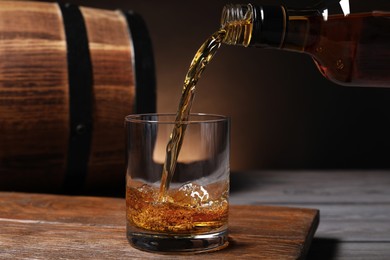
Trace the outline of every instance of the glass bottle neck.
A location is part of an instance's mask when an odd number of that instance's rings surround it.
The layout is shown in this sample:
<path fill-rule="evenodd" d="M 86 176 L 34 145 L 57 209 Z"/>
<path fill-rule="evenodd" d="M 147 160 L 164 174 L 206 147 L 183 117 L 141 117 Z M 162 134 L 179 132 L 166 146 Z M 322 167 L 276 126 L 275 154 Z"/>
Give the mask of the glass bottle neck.
<path fill-rule="evenodd" d="M 255 16 L 252 4 L 243 5 L 245 4 L 229 4 L 224 7 L 222 12 L 221 21 L 221 30 L 225 31 L 225 36 L 223 40 L 223 43 L 231 45 L 241 45 L 246 47 L 249 46 L 252 37 L 253 27 Z"/>
<path fill-rule="evenodd" d="M 310 21 L 311 17 L 319 17 L 318 11 L 297 11 L 287 10 L 282 6 L 260 6 L 249 4 L 239 4 L 237 5 L 226 5 L 223 10 L 221 21 L 221 30 L 225 30 L 225 36 L 223 43 L 231 45 L 236 45 L 260 47 L 265 47 L 289 49 L 299 51 L 303 51 L 306 44 L 312 40 L 310 34 Z"/>

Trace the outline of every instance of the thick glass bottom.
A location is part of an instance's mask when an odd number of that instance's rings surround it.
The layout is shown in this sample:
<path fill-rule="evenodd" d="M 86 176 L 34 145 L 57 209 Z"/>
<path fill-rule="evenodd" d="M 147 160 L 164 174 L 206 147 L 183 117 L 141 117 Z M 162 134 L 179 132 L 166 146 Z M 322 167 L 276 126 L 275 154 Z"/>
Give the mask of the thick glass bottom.
<path fill-rule="evenodd" d="M 188 235 L 185 236 L 181 235 L 149 234 L 150 233 L 129 232 L 127 233 L 127 237 L 131 245 L 136 248 L 144 251 L 169 254 L 172 253 L 193 254 L 219 250 L 226 247 L 228 244 L 228 239 L 227 230 L 223 230 L 215 233 Z"/>

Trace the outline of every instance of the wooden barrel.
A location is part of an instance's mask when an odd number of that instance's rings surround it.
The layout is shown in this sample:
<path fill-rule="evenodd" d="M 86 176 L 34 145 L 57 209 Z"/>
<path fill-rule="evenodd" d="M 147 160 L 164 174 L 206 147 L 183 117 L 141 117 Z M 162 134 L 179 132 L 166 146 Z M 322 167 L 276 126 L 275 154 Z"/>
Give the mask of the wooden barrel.
<path fill-rule="evenodd" d="M 75 193 L 89 191 L 104 193 L 118 189 L 123 190 L 125 177 L 125 143 L 123 124 L 125 116 L 132 113 L 155 112 L 155 75 L 151 44 L 145 24 L 140 16 L 131 12 L 116 11 L 41 2 L 0 1 L 0 190 L 8 190 L 61 193 Z"/>

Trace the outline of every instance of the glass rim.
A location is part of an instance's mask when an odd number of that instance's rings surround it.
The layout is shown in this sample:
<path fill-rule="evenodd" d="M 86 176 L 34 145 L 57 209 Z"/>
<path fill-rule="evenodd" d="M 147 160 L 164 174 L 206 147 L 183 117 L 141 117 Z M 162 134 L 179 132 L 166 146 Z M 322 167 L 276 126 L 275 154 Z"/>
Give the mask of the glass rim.
<path fill-rule="evenodd" d="M 125 117 L 125 122 L 138 123 L 143 123 L 148 124 L 146 123 L 161 124 L 175 124 L 176 114 L 174 113 L 143 113 L 139 114 L 130 114 Z M 209 123 L 228 122 L 230 119 L 230 117 L 222 115 L 217 114 L 199 113 L 191 113 L 189 121 L 181 121 L 182 124 L 192 124 Z M 161 120 L 141 119 L 146 116 L 154 116 L 167 118 L 172 117 L 172 119 L 168 120 Z M 195 117 L 206 117 L 208 118 L 197 119 Z"/>

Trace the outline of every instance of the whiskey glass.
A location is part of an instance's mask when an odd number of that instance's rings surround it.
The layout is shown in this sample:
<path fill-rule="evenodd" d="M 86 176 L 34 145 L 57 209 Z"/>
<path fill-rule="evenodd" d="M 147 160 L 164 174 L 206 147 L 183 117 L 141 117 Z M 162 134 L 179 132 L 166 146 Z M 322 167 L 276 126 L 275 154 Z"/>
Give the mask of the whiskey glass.
<path fill-rule="evenodd" d="M 177 124 L 174 114 L 141 114 L 139 115 L 130 115 L 125 118 L 126 134 L 127 138 L 126 209 L 127 238 L 132 246 L 138 249 L 151 252 L 168 253 L 196 253 L 217 250 L 228 246 L 228 217 L 230 133 L 229 119 L 225 116 L 205 114 L 191 114 L 188 121 L 180 122 L 184 130 L 184 136 L 173 175 L 165 192 L 161 190 L 162 171 L 166 155 L 167 144 L 173 129 Z"/>

